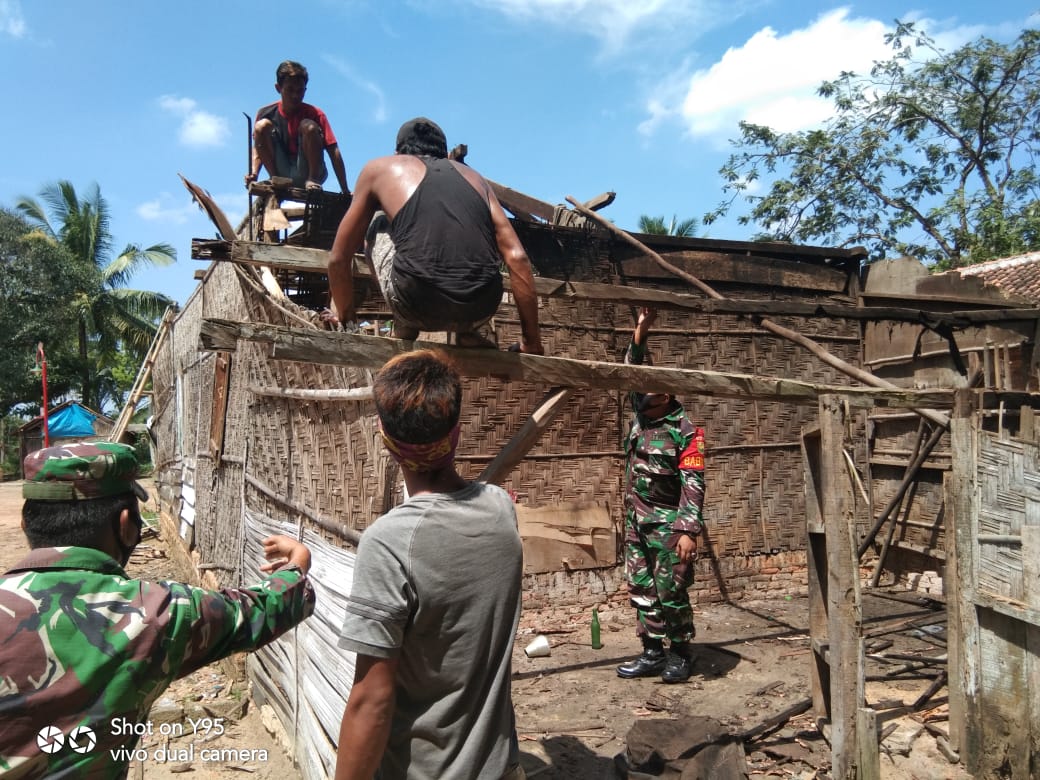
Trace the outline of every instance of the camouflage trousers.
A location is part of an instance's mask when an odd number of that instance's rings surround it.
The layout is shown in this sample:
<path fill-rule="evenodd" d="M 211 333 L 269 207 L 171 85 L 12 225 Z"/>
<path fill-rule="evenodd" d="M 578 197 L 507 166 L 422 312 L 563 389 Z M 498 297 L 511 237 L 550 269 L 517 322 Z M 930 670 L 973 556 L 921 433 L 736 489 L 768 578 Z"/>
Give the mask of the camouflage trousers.
<path fill-rule="evenodd" d="M 675 550 L 679 534 L 674 533 L 669 522 L 655 523 L 643 518 L 641 522 L 630 515 L 626 520 L 626 533 L 624 546 L 625 568 L 631 604 L 637 611 L 637 634 L 640 638 L 667 639 L 675 643 L 691 641 L 695 635 L 692 610 L 687 590 L 693 581 L 694 566 L 692 561 L 682 565 Z"/>

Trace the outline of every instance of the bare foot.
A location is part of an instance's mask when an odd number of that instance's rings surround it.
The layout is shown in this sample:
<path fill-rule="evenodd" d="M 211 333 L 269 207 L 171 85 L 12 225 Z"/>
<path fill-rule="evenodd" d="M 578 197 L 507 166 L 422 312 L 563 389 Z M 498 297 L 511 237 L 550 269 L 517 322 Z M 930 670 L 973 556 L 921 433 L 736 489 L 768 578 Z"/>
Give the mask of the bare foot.
<path fill-rule="evenodd" d="M 305 189 L 310 190 L 321 190 L 323 185 L 319 182 L 312 180 L 307 180 L 305 184 Z"/>

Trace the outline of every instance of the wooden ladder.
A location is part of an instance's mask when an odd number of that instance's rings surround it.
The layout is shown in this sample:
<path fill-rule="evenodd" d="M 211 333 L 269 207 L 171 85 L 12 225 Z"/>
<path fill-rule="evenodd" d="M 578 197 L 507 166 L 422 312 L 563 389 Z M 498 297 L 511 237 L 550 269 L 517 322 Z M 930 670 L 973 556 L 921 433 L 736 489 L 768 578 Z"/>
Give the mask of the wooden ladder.
<path fill-rule="evenodd" d="M 126 430 L 140 400 L 144 393 L 144 389 L 148 381 L 152 367 L 176 309 L 176 305 L 172 305 L 167 308 L 157 330 L 145 358 L 139 370 L 126 402 L 109 436 L 109 441 L 119 442 L 125 434 Z"/>

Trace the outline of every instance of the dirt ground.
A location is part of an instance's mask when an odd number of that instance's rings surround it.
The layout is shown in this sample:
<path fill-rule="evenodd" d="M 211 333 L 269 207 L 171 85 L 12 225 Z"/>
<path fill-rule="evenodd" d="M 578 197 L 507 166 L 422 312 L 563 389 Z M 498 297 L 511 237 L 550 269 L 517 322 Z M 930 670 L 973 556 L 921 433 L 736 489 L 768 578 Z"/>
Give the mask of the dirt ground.
<path fill-rule="evenodd" d="M 693 678 L 683 685 L 665 685 L 658 679 L 624 680 L 616 677 L 615 666 L 639 652 L 629 609 L 602 609 L 602 649 L 590 648 L 588 611 L 524 614 L 514 648 L 514 696 L 522 760 L 528 777 L 546 780 L 608 780 L 616 777 L 615 758 L 626 751 L 626 736 L 636 721 L 653 719 L 688 720 L 693 716 L 711 716 L 732 732 L 749 730 L 810 696 L 810 659 L 805 598 L 697 606 L 697 650 Z M 941 687 L 915 712 L 909 711 L 944 668 L 930 660 L 919 664 L 889 657 L 893 653 L 936 659 L 945 654 L 945 614 L 936 602 L 901 592 L 864 596 L 865 630 L 870 636 L 868 674 L 881 680 L 867 682 L 867 700 L 878 712 L 878 728 L 884 736 L 879 760 L 884 780 L 970 780 L 970 775 L 944 757 L 934 733 L 947 734 L 945 687 Z M 248 691 L 211 666 L 175 683 L 153 710 L 152 720 L 168 718 L 182 724 L 183 735 L 166 743 L 156 735 L 140 745 L 149 751 L 148 760 L 132 765 L 130 777 L 164 780 L 184 776 L 222 780 L 241 780 L 243 775 L 281 780 L 300 777 L 286 749 L 265 725 L 264 712 L 249 700 Z M 830 749 L 808 711 L 744 743 L 749 778 L 829 778 Z M 27 549 L 20 528 L 20 482 L 0 483 L 0 571 L 15 563 Z M 178 578 L 161 538 L 146 539 L 128 567 L 133 577 Z M 549 657 L 528 658 L 522 650 L 537 634 L 545 634 L 551 646 Z M 202 749 L 238 751 L 226 760 L 200 756 Z M 169 761 L 155 760 L 156 750 L 173 749 Z"/>

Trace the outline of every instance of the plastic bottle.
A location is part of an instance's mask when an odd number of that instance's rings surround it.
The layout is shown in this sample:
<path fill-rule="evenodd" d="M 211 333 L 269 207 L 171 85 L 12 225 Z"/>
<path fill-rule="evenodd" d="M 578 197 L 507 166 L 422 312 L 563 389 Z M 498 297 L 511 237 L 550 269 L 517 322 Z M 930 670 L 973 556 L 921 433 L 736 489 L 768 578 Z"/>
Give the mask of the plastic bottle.
<path fill-rule="evenodd" d="M 591 647 L 594 649 L 601 649 L 603 645 L 601 642 L 599 617 L 597 608 L 592 608 L 591 631 Z"/>

